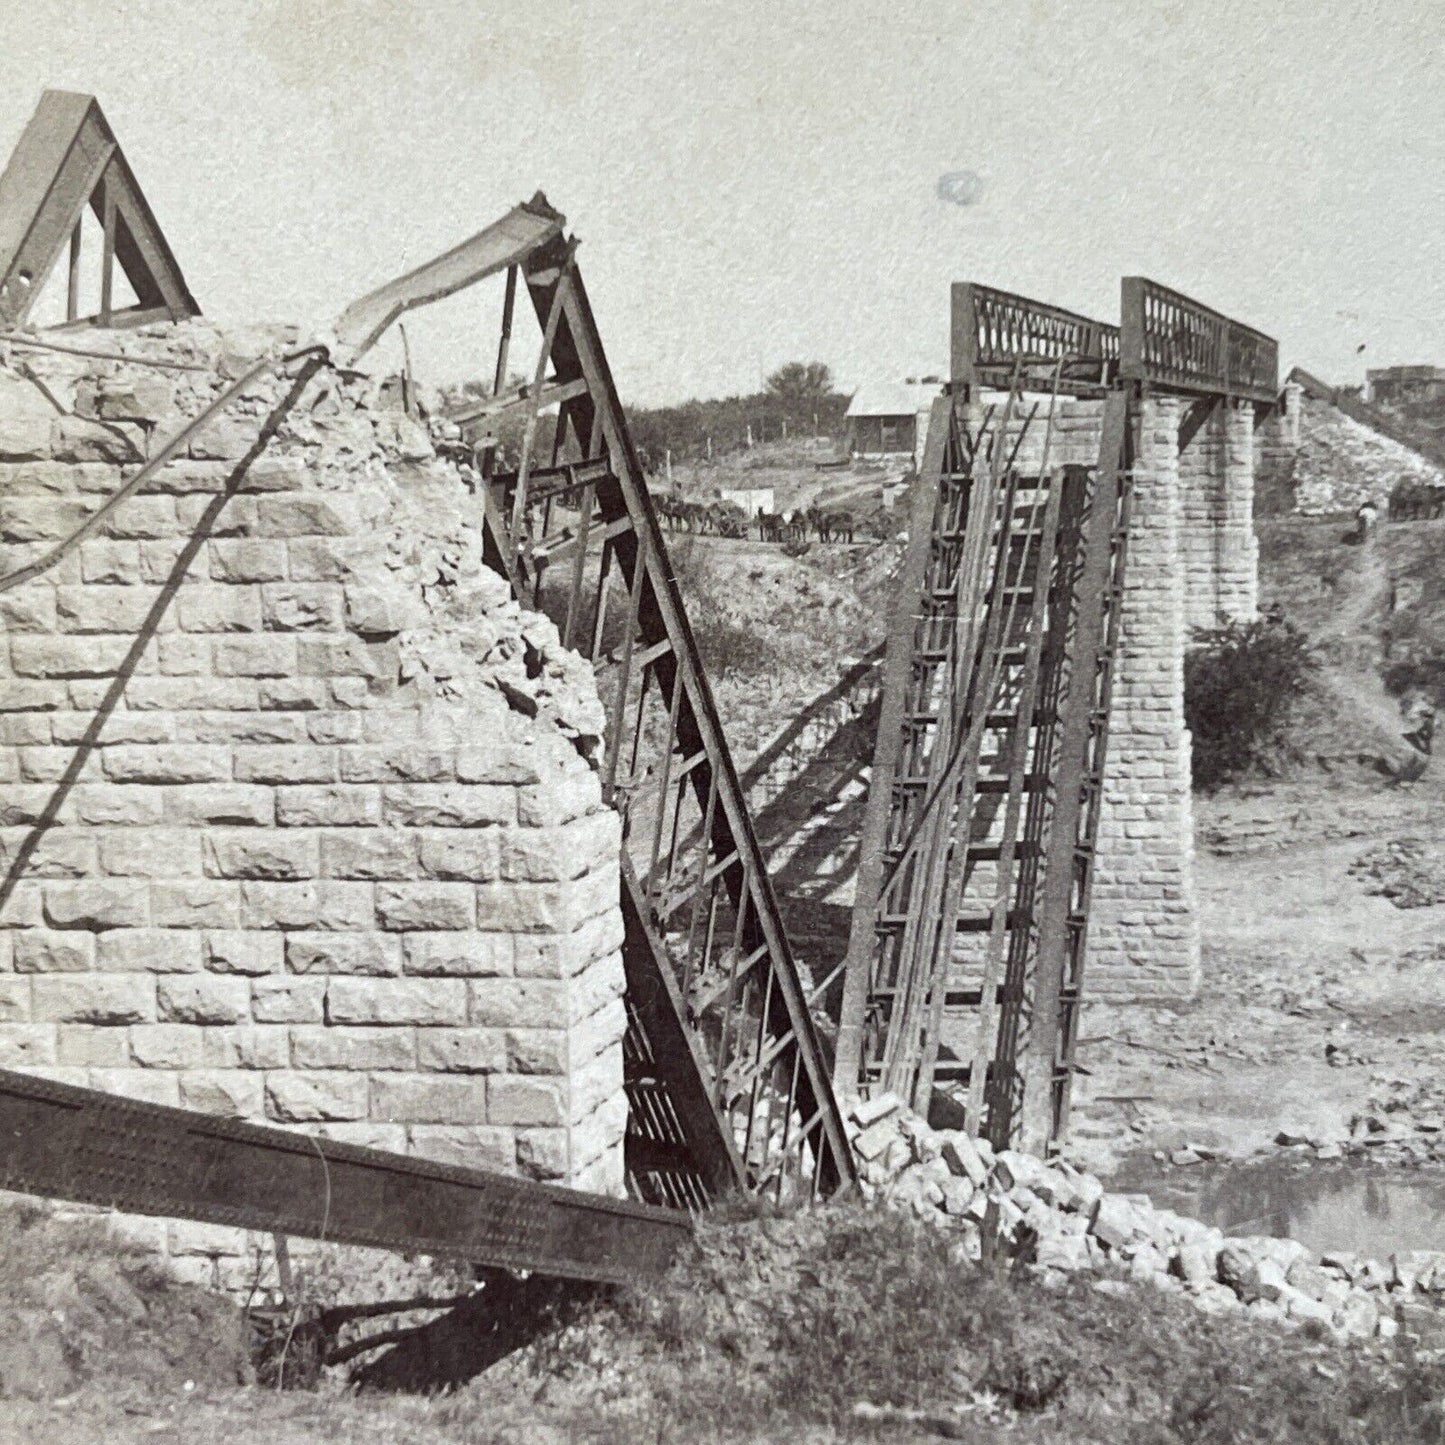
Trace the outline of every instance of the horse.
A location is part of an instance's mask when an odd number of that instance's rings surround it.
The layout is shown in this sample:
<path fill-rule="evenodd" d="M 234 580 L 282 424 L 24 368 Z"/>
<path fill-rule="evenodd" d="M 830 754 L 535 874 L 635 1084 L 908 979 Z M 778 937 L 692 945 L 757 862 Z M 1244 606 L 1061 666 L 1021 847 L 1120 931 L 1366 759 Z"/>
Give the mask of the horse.
<path fill-rule="evenodd" d="M 748 532 L 748 519 L 744 509 L 732 502 L 719 502 L 709 509 L 713 529 L 719 537 L 735 538 L 745 538 Z"/>
<path fill-rule="evenodd" d="M 684 525 L 684 511 L 686 505 L 681 498 L 671 493 L 663 493 L 655 502 L 656 511 L 666 521 L 669 532 L 675 532 Z"/>
<path fill-rule="evenodd" d="M 760 541 L 777 542 L 781 540 L 784 524 L 782 514 L 759 509 L 757 516 L 757 521 Z"/>

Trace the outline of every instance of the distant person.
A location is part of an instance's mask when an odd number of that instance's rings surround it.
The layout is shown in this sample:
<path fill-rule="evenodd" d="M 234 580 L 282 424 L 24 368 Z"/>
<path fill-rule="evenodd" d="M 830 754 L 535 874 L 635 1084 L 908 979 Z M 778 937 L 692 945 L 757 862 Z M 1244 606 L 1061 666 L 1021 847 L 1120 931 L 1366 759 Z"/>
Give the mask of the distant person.
<path fill-rule="evenodd" d="M 1356 524 L 1355 540 L 1362 543 L 1368 540 L 1373 533 L 1378 522 L 1379 510 L 1374 500 L 1367 500 L 1360 505 L 1355 514 Z"/>
<path fill-rule="evenodd" d="M 1404 735 L 1404 740 L 1427 756 L 1431 755 L 1435 725 L 1435 708 L 1428 704 L 1422 707 L 1418 723 L 1412 731 Z"/>

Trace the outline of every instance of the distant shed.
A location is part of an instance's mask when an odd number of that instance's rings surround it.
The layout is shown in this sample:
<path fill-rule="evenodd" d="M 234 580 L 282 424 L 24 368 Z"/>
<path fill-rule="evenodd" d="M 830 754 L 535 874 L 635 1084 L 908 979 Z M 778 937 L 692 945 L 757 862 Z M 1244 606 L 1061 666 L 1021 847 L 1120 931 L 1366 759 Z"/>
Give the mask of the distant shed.
<path fill-rule="evenodd" d="M 758 488 L 720 488 L 722 500 L 738 506 L 751 518 L 755 518 L 759 510 L 770 513 L 775 510 L 775 492 L 773 487 Z"/>
<path fill-rule="evenodd" d="M 846 413 L 848 445 L 854 455 L 865 457 L 911 457 L 916 463 L 920 458 L 930 407 L 943 388 L 935 377 L 920 380 L 864 383 L 853 396 Z"/>

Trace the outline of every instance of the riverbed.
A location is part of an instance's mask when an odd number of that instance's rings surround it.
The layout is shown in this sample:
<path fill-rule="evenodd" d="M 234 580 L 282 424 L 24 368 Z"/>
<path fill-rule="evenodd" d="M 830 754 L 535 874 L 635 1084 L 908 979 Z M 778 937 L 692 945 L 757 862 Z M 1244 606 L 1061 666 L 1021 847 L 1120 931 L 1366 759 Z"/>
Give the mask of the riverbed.
<path fill-rule="evenodd" d="M 1303 1166 L 1283 1158 L 1254 1161 L 1200 1164 L 1163 1170 L 1151 1160 L 1124 1167 L 1108 1184 L 1115 1191 L 1147 1193 L 1154 1204 L 1219 1227 L 1227 1235 L 1266 1235 L 1296 1239 L 1315 1252 L 1348 1251 L 1383 1260 L 1399 1250 L 1445 1250 L 1445 1173 L 1395 1170 L 1354 1163 Z"/>

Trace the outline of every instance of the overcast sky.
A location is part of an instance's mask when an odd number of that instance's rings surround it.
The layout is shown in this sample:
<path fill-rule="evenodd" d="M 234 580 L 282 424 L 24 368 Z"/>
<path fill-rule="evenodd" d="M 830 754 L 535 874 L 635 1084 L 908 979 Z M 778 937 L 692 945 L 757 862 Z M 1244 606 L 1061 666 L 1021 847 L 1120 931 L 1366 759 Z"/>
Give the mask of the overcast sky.
<path fill-rule="evenodd" d="M 205 311 L 220 320 L 328 321 L 360 292 L 465 237 L 541 186 L 584 242 L 579 256 L 624 398 L 651 402 L 753 389 L 761 374 L 787 359 L 825 359 L 845 385 L 944 367 L 950 281 L 976 279 L 1117 321 L 1119 276 L 1143 272 L 1280 337 L 1284 366 L 1298 362 L 1334 381 L 1358 380 L 1364 366 L 1445 359 L 1445 9 L 1437 0 L 868 0 L 488 3 L 478 0 L 27 0 L 12 10 L 0 59 L 0 152 L 7 152 L 44 86 L 96 93 Z M 472 362 L 455 315 L 446 334 L 419 332 L 423 366 L 452 375 Z M 942 198 L 940 176 L 969 173 Z"/>

